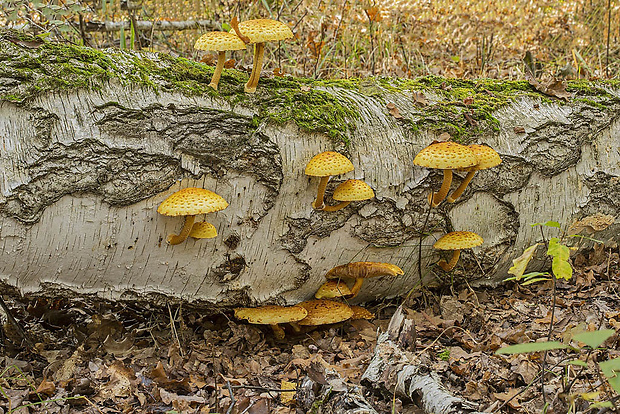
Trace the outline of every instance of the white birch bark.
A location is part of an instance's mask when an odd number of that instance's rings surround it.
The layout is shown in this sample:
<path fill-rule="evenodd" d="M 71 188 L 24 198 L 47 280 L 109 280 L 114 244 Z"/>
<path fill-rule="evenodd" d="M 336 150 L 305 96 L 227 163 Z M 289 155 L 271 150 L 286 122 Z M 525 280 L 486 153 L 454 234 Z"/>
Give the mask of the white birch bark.
<path fill-rule="evenodd" d="M 409 91 L 391 92 L 378 86 L 380 98 L 343 88 L 317 86 L 360 113 L 347 149 L 322 133 L 305 131 L 292 122 L 280 126 L 260 118 L 256 129 L 251 118 L 260 112 L 249 99 L 234 106 L 216 95 L 189 96 L 170 87 L 157 89 L 139 84 L 122 84 L 114 77 L 100 87 L 38 92 L 22 102 L 0 101 L 0 280 L 27 293 L 53 288 L 66 288 L 81 294 L 93 293 L 105 298 L 166 297 L 231 306 L 270 302 L 291 303 L 312 297 L 330 268 L 351 261 L 377 261 L 394 263 L 405 270 L 404 277 L 367 280 L 358 300 L 405 294 L 418 283 L 417 244 L 427 210 L 426 198 L 431 187 L 438 187 L 441 175 L 411 164 L 416 153 L 437 137 L 431 131 L 415 131 L 390 115 L 384 104 L 393 101 L 406 119 L 423 119 L 425 109 L 416 107 Z M 459 203 L 442 205 L 429 217 L 432 236 L 424 239 L 422 267 L 428 280 L 443 272 L 433 265 L 440 256 L 430 248 L 435 238 L 450 230 L 471 230 L 482 235 L 486 243 L 470 252 L 464 251 L 456 273 L 472 281 L 496 283 L 504 278 L 512 260 L 539 237 L 529 223 L 552 220 L 565 224 L 600 212 L 617 218 L 620 207 L 620 154 L 618 148 L 620 105 L 617 98 L 604 109 L 579 101 L 568 103 L 546 103 L 535 97 L 521 97 L 494 113 L 501 130 L 479 137 L 478 142 L 490 145 L 500 153 L 505 161 L 495 169 L 479 172 Z M 355 164 L 355 171 L 336 178 L 336 183 L 349 178 L 363 179 L 373 187 L 377 198 L 334 213 L 314 211 L 311 206 L 319 180 L 304 176 L 305 165 L 318 151 L 343 150 Z M 157 215 L 156 208 L 172 192 L 192 185 L 217 192 L 231 204 L 226 210 L 205 217 L 218 228 L 218 238 L 168 246 L 165 237 L 181 228 L 183 219 Z M 7 60 L 0 60 L 0 95 L 18 93 L 30 83 Z M 617 223 L 595 237 L 619 240 Z M 0 53 L 10 56 L 18 46 L 3 41 Z M 156 56 L 143 53 L 130 56 L 158 63 Z M 431 103 L 441 101 L 441 94 L 425 91 Z M 526 134 L 514 133 L 514 126 L 525 126 Z"/>

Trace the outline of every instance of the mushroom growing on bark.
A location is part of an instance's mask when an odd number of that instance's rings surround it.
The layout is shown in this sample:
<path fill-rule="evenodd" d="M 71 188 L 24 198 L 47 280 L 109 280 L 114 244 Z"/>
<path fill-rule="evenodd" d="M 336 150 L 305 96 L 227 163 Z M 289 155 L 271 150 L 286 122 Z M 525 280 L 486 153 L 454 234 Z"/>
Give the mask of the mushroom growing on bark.
<path fill-rule="evenodd" d="M 483 238 L 475 233 L 467 231 L 459 231 L 457 232 L 451 232 L 443 236 L 434 243 L 433 248 L 441 250 L 454 250 L 451 260 L 448 262 L 442 259 L 437 264 L 446 272 L 451 271 L 456 265 L 460 256 L 460 250 L 462 249 L 475 247 L 481 245 L 483 242 Z"/>
<path fill-rule="evenodd" d="M 214 89 L 217 90 L 221 74 L 224 67 L 225 59 L 225 51 L 245 49 L 246 45 L 239 37 L 232 33 L 215 31 L 202 35 L 195 43 L 194 48 L 198 50 L 214 51 L 218 51 L 218 58 L 216 67 L 209 85 Z"/>
<path fill-rule="evenodd" d="M 174 193 L 164 200 L 159 206 L 157 210 L 159 214 L 170 216 L 185 216 L 185 223 L 179 235 L 170 234 L 167 238 L 168 244 L 175 245 L 181 243 L 186 240 L 192 229 L 195 219 L 195 215 L 200 214 L 209 213 L 225 209 L 229 205 L 222 197 L 215 193 L 205 189 L 199 188 L 185 188 Z"/>
<path fill-rule="evenodd" d="M 353 312 L 349 306 L 343 303 L 329 300 L 318 299 L 316 300 L 311 300 L 300 303 L 297 306 L 303 307 L 307 312 L 307 316 L 303 319 L 296 323 L 303 326 L 313 325 L 314 326 L 341 322 L 349 319 L 353 316 Z"/>
<path fill-rule="evenodd" d="M 397 266 L 389 263 L 373 262 L 353 262 L 335 267 L 328 272 L 325 276 L 328 279 L 354 279 L 355 283 L 351 289 L 352 298 L 358 294 L 363 284 L 364 279 L 367 278 L 381 276 L 395 276 L 404 274 L 403 270 Z"/>
<path fill-rule="evenodd" d="M 476 144 L 472 144 L 468 146 L 474 153 L 478 161 L 477 165 L 467 168 L 461 168 L 460 171 L 467 171 L 468 173 L 459 186 L 451 195 L 446 198 L 448 202 L 453 203 L 460 197 L 474 176 L 476 171 L 492 168 L 500 164 L 502 160 L 498 153 L 488 146 Z"/>
<path fill-rule="evenodd" d="M 335 280 L 328 280 L 319 288 L 315 294 L 315 299 L 330 299 L 352 295 L 348 286 L 343 281 Z"/>
<path fill-rule="evenodd" d="M 336 187 L 332 196 L 333 199 L 341 202 L 333 206 L 327 205 L 322 209 L 325 211 L 337 211 L 344 208 L 353 201 L 359 201 L 371 199 L 375 196 L 374 192 L 370 186 L 363 181 L 354 179 L 349 179 Z"/>
<path fill-rule="evenodd" d="M 268 305 L 256 308 L 243 308 L 235 309 L 234 313 L 236 318 L 241 319 L 245 319 L 252 324 L 267 324 L 271 326 L 277 339 L 283 339 L 285 335 L 284 329 L 278 325 L 282 323 L 293 323 L 304 319 L 308 314 L 305 308 L 299 305 L 287 307 L 275 305 Z"/>
<path fill-rule="evenodd" d="M 217 231 L 214 225 L 210 223 L 206 222 L 198 222 L 193 224 L 192 228 L 188 236 L 196 239 L 200 239 L 213 238 L 217 236 Z"/>
<path fill-rule="evenodd" d="M 247 83 L 244 89 L 246 93 L 254 93 L 257 87 L 263 62 L 264 48 L 264 42 L 285 40 L 294 36 L 291 30 L 285 23 L 270 19 L 259 19 L 244 21 L 237 24 L 237 20 L 235 17 L 231 22 L 234 32 L 237 35 L 248 44 L 254 44 L 253 70 Z"/>
<path fill-rule="evenodd" d="M 316 155 L 309 161 L 305 169 L 305 174 L 311 176 L 321 177 L 316 198 L 312 205 L 316 209 L 321 210 L 325 207 L 324 202 L 324 195 L 330 176 L 343 174 L 347 172 L 351 171 L 355 168 L 349 159 L 337 152 L 331 151 L 327 151 Z"/>
<path fill-rule="evenodd" d="M 414 159 L 413 164 L 429 168 L 442 169 L 444 174 L 443 181 L 440 190 L 434 195 L 431 201 L 432 207 L 437 207 L 447 195 L 449 191 L 452 179 L 452 169 L 472 167 L 478 163 L 473 151 L 469 147 L 453 142 L 438 142 L 430 145 L 419 152 Z"/>

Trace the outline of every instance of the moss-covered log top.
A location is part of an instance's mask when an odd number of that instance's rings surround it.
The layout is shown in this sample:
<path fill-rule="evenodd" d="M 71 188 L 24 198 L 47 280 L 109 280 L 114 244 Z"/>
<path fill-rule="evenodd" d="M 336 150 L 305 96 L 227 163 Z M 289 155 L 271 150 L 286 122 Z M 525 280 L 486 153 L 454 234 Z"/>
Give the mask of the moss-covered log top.
<path fill-rule="evenodd" d="M 496 109 L 521 96 L 535 96 L 542 100 L 560 101 L 537 92 L 527 81 L 469 80 L 448 79 L 432 76 L 410 79 L 379 78 L 335 80 L 315 80 L 304 78 L 281 77 L 261 78 L 257 94 L 247 94 L 242 91 L 249 74 L 233 69 L 224 70 L 218 92 L 208 86 L 214 68 L 185 58 L 175 58 L 163 53 L 105 50 L 48 42 L 12 31 L 0 32 L 0 99 L 22 104 L 38 95 L 53 91 L 68 91 L 82 88 L 99 89 L 107 82 L 115 80 L 124 84 L 142 85 L 158 92 L 180 92 L 189 96 L 204 95 L 227 101 L 232 108 L 239 105 L 253 109 L 257 120 L 269 119 L 277 123 L 293 121 L 304 130 L 322 132 L 347 144 L 360 114 L 345 94 L 338 94 L 333 91 L 354 91 L 381 103 L 387 113 L 393 96 L 398 95 L 412 97 L 413 92 L 424 93 L 429 102 L 402 111 L 400 120 L 414 130 L 428 129 L 451 133 L 453 137 L 467 141 L 468 137 L 485 132 L 497 131 L 498 123 L 493 114 Z M 585 81 L 570 81 L 567 90 L 573 94 L 573 99 L 600 109 L 619 99 L 608 91 L 620 87 L 620 81 L 608 81 L 593 83 Z"/>

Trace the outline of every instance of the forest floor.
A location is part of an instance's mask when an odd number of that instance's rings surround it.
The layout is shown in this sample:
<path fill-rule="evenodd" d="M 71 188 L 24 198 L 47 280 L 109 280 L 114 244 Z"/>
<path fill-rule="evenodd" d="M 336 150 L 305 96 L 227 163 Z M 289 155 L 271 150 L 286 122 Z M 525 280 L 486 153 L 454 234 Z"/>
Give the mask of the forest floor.
<path fill-rule="evenodd" d="M 3 359 L 0 366 L 0 413 L 223 413 L 250 414 L 319 412 L 320 398 L 309 402 L 293 392 L 280 393 L 276 390 L 296 387 L 307 375 L 317 386 L 330 385 L 335 391 L 360 385 L 360 379 L 373 355 L 378 333 L 384 331 L 399 302 L 380 302 L 370 307 L 377 319 L 351 321 L 298 334 L 288 330 L 285 340 L 275 341 L 270 326 L 259 326 L 237 321 L 228 313 L 207 315 L 186 306 L 155 307 L 142 303 L 110 303 L 90 298 L 60 300 L 6 297 L 13 315 L 35 345 L 29 348 L 12 325 L 5 322 L 0 344 Z M 595 363 L 620 356 L 617 333 L 594 351 L 551 351 L 546 357 L 545 398 L 543 402 L 539 375 L 544 360 L 542 353 L 495 355 L 496 350 L 507 345 L 548 339 L 553 290 L 550 282 L 522 287 L 510 281 L 494 289 L 473 288 L 433 290 L 427 297 L 428 306 L 424 308 L 421 294 L 407 299 L 407 306 L 416 326 L 415 350 L 410 354 L 440 375 L 449 392 L 480 405 L 480 411 L 503 413 L 540 412 L 546 401 L 550 406 L 547 413 L 594 413 L 591 403 L 608 400 L 614 395 Z M 558 281 L 552 339 L 567 342 L 575 332 L 609 328 L 620 329 L 619 250 L 602 247 L 573 255 L 574 276 L 570 281 Z M 361 383 L 363 394 L 379 413 L 422 413 L 411 401 L 402 401 L 396 396 L 380 393 L 377 384 Z M 585 363 L 566 363 L 577 358 Z M 326 371 L 334 374 L 328 381 Z M 315 411 L 307 409 L 314 403 Z"/>

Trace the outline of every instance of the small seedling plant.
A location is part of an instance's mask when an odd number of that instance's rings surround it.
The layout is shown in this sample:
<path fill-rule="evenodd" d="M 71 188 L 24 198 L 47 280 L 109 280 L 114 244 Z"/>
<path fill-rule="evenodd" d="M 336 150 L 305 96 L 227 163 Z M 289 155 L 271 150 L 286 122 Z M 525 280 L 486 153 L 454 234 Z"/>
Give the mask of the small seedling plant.
<path fill-rule="evenodd" d="M 520 257 L 513 260 L 513 265 L 507 272 L 512 275 L 504 281 L 514 281 L 523 286 L 549 281 L 553 282 L 552 304 L 548 335 L 546 341 L 519 344 L 501 348 L 495 353 L 508 355 L 535 352 L 544 352 L 541 370 L 535 381 L 540 380 L 543 399 L 545 406 L 544 413 L 547 405 L 544 389 L 544 379 L 547 372 L 545 365 L 548 351 L 565 350 L 567 358 L 563 359 L 565 366 L 577 366 L 581 369 L 571 382 L 564 381 L 564 395 L 569 396 L 569 413 L 575 412 L 575 405 L 578 398 L 588 401 L 594 401 L 600 398 L 601 392 L 596 391 L 574 395 L 570 395 L 570 390 L 576 381 L 591 364 L 590 357 L 605 341 L 615 334 L 615 330 L 609 329 L 578 333 L 570 339 L 578 344 L 571 345 L 557 341 L 551 341 L 557 295 L 557 279 L 571 280 L 573 272 L 570 262 L 570 249 L 564 242 L 568 237 L 587 238 L 580 235 L 572 235 L 566 236 L 566 232 L 562 232 L 562 237 L 553 237 L 547 240 L 543 228 L 556 228 L 561 231 L 560 223 L 553 221 L 548 221 L 543 223 L 533 223 L 531 227 L 539 227 L 541 231 L 542 241 L 527 248 Z M 595 364 L 594 369 L 601 380 L 601 385 L 606 382 L 602 380 L 603 376 L 613 390 L 620 395 L 620 357 Z M 526 268 L 533 257 L 537 248 L 542 245 L 547 247 L 546 255 L 552 258 L 551 271 L 525 273 Z M 618 412 L 616 398 L 610 396 L 609 400 L 596 402 L 589 407 L 612 407 Z M 585 351 L 585 358 L 574 357 L 581 356 Z M 590 240 L 601 243 L 598 240 Z"/>

